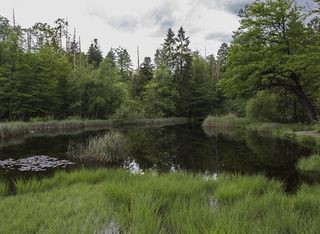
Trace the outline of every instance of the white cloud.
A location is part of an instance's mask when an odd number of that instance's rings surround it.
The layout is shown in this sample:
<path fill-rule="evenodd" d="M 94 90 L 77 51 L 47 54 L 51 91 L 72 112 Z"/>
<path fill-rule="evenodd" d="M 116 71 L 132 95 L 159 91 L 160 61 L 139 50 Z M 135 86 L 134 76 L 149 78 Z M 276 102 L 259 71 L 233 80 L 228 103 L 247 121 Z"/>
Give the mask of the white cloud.
<path fill-rule="evenodd" d="M 238 26 L 238 18 L 234 13 L 238 7 L 243 4 L 245 0 L 141 0 L 67 0 L 57 0 L 53 1 L 33 0 L 24 1 L 20 0 L 0 0 L 1 4 L 1 14 L 11 19 L 12 8 L 15 8 L 17 22 L 24 27 L 29 27 L 38 21 L 52 23 L 55 19 L 68 17 L 71 26 L 69 31 L 72 31 L 72 27 L 76 27 L 78 33 L 81 37 L 82 44 L 82 48 L 87 48 L 93 39 L 97 38 L 105 54 L 112 47 L 122 46 L 127 48 L 135 62 L 136 58 L 136 47 L 139 46 L 141 56 L 148 56 L 153 57 L 155 51 L 163 41 L 169 26 L 176 32 L 180 26 L 183 26 L 190 37 L 192 49 L 196 49 L 204 53 L 204 48 L 207 47 L 207 53 L 216 53 L 221 43 L 231 37 L 232 33 Z"/>

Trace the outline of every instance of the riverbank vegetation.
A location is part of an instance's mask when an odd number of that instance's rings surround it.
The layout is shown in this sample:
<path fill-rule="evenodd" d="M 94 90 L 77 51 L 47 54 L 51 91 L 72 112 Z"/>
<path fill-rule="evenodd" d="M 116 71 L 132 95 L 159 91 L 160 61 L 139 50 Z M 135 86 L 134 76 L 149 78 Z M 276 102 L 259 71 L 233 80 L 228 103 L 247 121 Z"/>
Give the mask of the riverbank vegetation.
<path fill-rule="evenodd" d="M 317 233 L 319 229 L 319 211 L 320 207 L 319 187 L 311 187 L 303 185 L 295 195 L 283 194 L 280 182 L 271 181 L 261 176 L 249 177 L 224 175 L 212 176 L 193 175 L 186 173 L 180 173 L 157 175 L 150 173 L 143 175 L 134 175 L 122 170 L 101 170 L 91 171 L 84 170 L 70 173 L 62 172 L 58 173 L 52 178 L 17 182 L 17 195 L 0 198 L 0 233 L 33 233 L 37 232 L 54 233 L 60 232 L 77 233 L 102 233 L 112 230 L 128 233 L 212 233 L 220 232 L 227 233 L 280 233 L 284 232 L 297 233 Z"/>
<path fill-rule="evenodd" d="M 25 135 L 44 134 L 48 134 L 54 132 L 67 132 L 83 130 L 90 129 L 95 129 L 111 128 L 119 126 L 128 125 L 158 126 L 163 126 L 181 124 L 187 123 L 189 119 L 183 118 L 156 118 L 152 119 L 145 119 L 119 120 L 115 119 L 105 120 L 81 120 L 77 119 L 63 120 L 33 121 L 25 122 L 0 122 L 0 139 L 3 139 Z"/>

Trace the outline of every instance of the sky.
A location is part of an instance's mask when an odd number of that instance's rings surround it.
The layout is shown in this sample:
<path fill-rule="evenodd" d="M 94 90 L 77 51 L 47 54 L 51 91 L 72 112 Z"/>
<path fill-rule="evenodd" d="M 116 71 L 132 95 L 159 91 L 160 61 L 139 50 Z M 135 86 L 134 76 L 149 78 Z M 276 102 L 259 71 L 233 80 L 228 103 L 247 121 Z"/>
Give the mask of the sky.
<path fill-rule="evenodd" d="M 140 52 L 140 60 L 146 56 L 153 58 L 155 51 L 163 42 L 168 29 L 172 28 L 176 33 L 182 25 L 190 38 L 192 50 L 199 50 L 202 55 L 207 54 L 216 54 L 220 46 L 224 42 L 229 42 L 232 37 L 232 33 L 239 27 L 239 20 L 237 14 L 241 8 L 253 0 L 0 0 L 0 15 L 5 16 L 12 21 L 12 11 L 15 10 L 16 23 L 24 27 L 30 27 L 37 22 L 45 22 L 51 24 L 58 18 L 68 18 L 71 33 L 75 27 L 77 31 L 77 36 L 81 37 L 82 50 L 87 50 L 93 39 L 97 38 L 104 55 L 105 55 L 110 48 L 121 46 L 127 48 L 135 66 L 137 59 L 136 51 L 138 45 Z M 305 3 L 308 7 L 312 7 L 312 0 L 297 0 L 301 3 Z"/>

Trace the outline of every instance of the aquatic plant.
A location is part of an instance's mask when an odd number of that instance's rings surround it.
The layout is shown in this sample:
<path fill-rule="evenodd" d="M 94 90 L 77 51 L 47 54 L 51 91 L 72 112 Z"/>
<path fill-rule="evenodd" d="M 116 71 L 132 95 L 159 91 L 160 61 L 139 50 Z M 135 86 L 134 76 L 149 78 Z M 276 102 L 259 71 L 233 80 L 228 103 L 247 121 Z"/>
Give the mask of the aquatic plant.
<path fill-rule="evenodd" d="M 307 158 L 303 158 L 298 161 L 297 166 L 298 169 L 304 171 L 319 171 L 320 173 L 320 155 L 313 155 Z"/>
<path fill-rule="evenodd" d="M 107 163 L 115 162 L 125 158 L 129 156 L 127 139 L 126 141 L 125 137 L 120 133 L 115 131 L 111 131 L 105 135 L 101 137 L 101 136 L 94 137 L 90 139 L 87 143 L 83 144 L 78 144 L 70 143 L 68 147 L 67 155 L 70 157 L 77 158 L 83 160 L 89 160 L 102 162 Z"/>

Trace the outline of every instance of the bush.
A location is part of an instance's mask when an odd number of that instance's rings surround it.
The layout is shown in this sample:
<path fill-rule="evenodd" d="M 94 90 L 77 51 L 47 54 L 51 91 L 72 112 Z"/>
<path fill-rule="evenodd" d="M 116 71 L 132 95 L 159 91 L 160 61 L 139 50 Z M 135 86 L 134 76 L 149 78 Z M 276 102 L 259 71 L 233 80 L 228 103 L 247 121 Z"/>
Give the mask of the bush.
<path fill-rule="evenodd" d="M 246 108 L 246 116 L 251 119 L 262 121 L 277 121 L 280 119 L 280 115 L 278 109 L 278 107 L 277 96 L 268 92 L 258 92 L 256 96 L 248 101 Z"/>
<path fill-rule="evenodd" d="M 144 109 L 142 105 L 138 101 L 132 100 L 128 100 L 124 102 L 123 102 L 116 112 L 113 116 L 114 119 L 122 119 L 126 120 L 131 119 L 129 120 L 138 119 L 144 118 L 145 114 L 144 113 Z"/>

